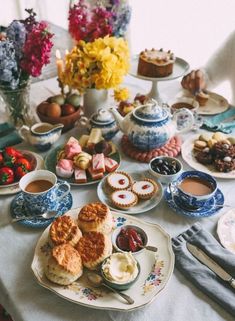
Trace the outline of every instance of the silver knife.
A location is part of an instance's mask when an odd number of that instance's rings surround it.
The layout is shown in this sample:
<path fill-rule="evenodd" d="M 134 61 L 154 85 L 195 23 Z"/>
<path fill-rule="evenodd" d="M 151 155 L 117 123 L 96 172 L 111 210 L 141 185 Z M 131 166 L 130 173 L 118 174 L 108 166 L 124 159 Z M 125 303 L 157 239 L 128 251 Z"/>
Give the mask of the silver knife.
<path fill-rule="evenodd" d="M 234 288 L 235 288 L 235 279 L 220 266 L 211 258 L 200 249 L 198 247 L 191 244 L 187 242 L 186 245 L 190 253 L 195 257 L 202 263 L 212 270 L 212 271 L 222 279 L 227 282 Z"/>

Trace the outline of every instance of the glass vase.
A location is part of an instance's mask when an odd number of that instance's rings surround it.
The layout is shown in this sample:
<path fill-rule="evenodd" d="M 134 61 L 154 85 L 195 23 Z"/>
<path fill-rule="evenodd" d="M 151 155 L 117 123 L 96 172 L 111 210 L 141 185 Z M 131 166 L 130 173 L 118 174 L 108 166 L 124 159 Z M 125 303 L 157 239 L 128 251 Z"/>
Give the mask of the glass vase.
<path fill-rule="evenodd" d="M 8 86 L 4 86 L 0 85 L 0 98 L 5 106 L 5 110 L 7 115 L 8 121 L 14 125 L 17 128 L 21 127 L 23 124 L 30 125 L 32 124 L 32 117 L 30 111 L 30 82 L 23 82 L 17 89 L 13 89 Z"/>

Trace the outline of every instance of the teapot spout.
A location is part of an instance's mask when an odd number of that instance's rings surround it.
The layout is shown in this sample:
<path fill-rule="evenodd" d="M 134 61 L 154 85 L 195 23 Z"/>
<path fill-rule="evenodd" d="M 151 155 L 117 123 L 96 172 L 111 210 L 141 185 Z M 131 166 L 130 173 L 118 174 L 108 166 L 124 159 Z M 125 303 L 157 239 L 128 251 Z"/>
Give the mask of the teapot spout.
<path fill-rule="evenodd" d="M 116 108 L 112 107 L 110 108 L 109 109 L 109 110 L 112 114 L 113 115 L 118 126 L 123 133 L 125 133 L 126 129 L 125 131 L 124 122 L 124 117 L 121 116 L 121 115 Z"/>
<path fill-rule="evenodd" d="M 64 126 L 64 124 L 60 123 L 57 124 L 53 126 L 52 127 L 50 131 L 53 132 L 55 132 L 59 130 L 62 130 Z"/>

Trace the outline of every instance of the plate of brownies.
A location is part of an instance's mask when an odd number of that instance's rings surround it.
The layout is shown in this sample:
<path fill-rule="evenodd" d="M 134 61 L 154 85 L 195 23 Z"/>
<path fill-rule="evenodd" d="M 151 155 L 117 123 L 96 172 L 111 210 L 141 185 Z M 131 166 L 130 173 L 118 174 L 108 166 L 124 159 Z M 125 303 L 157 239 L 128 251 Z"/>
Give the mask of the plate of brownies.
<path fill-rule="evenodd" d="M 97 183 L 107 174 L 116 170 L 120 164 L 120 155 L 115 145 L 111 142 L 105 141 L 102 137 L 97 141 L 96 129 L 91 131 L 90 135 L 82 135 L 79 140 L 71 136 L 66 143 L 55 148 L 48 154 L 45 160 L 45 168 L 55 173 L 60 178 L 66 181 L 72 185 L 88 185 Z"/>
<path fill-rule="evenodd" d="M 217 178 L 235 179 L 235 137 L 229 136 L 223 133 L 219 132 L 212 133 L 205 133 L 191 137 L 184 142 L 181 148 L 182 157 L 188 165 L 197 170 L 205 172 Z"/>

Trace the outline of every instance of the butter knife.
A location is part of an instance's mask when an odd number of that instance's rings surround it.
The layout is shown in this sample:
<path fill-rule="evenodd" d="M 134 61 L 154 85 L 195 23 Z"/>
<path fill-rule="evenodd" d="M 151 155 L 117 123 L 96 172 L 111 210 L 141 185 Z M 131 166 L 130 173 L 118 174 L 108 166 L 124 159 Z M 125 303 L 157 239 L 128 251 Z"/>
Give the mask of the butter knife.
<path fill-rule="evenodd" d="M 217 275 L 222 279 L 227 282 L 234 288 L 235 288 L 235 279 L 220 266 L 211 258 L 200 249 L 198 247 L 191 244 L 187 242 L 186 244 L 187 248 L 192 255 L 198 259 L 198 260 L 209 268 Z"/>

